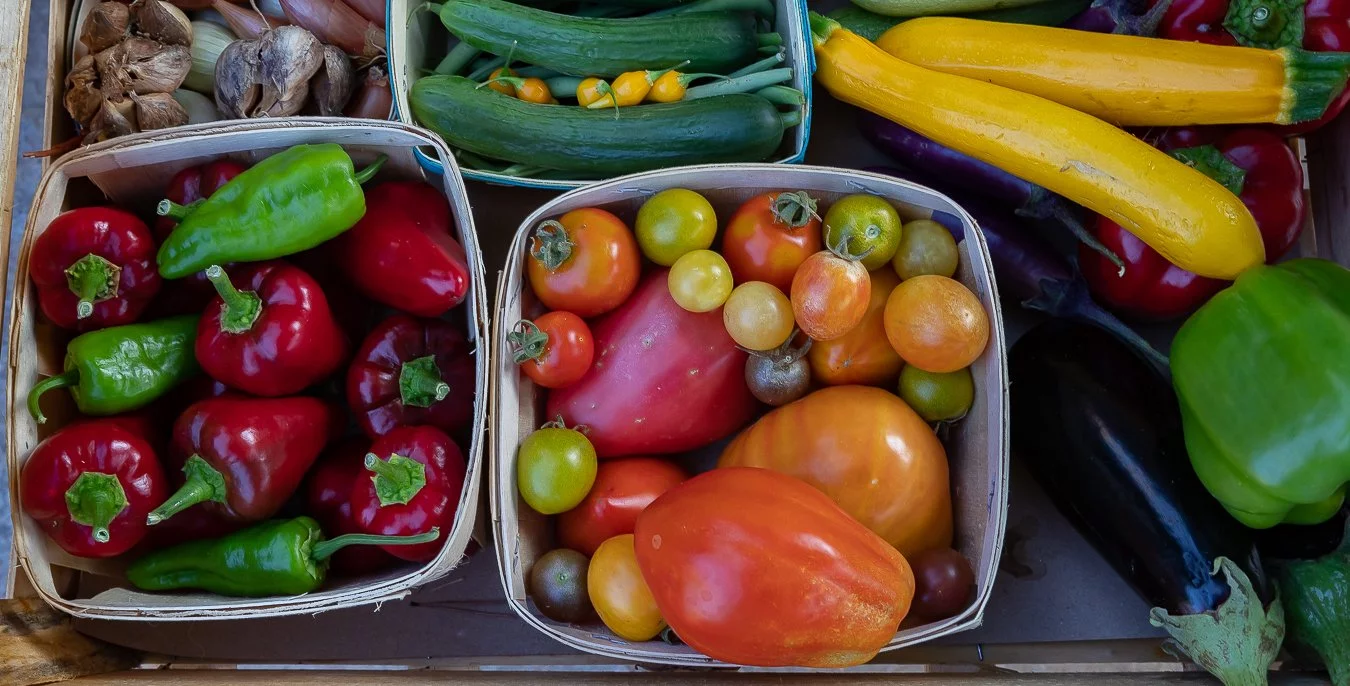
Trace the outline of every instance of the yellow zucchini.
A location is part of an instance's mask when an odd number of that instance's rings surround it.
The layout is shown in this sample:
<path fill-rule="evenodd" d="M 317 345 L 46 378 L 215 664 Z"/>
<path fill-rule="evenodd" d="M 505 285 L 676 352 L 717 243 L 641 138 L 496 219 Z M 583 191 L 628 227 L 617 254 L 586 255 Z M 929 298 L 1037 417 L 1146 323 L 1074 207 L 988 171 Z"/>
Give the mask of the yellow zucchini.
<path fill-rule="evenodd" d="M 1264 245 L 1253 217 L 1238 198 L 1215 181 L 1102 120 L 1045 99 L 976 80 L 932 71 L 901 61 L 829 19 L 812 12 L 810 18 L 817 63 L 816 78 L 834 97 L 888 118 L 942 144 L 999 167 L 1019 177 L 1041 185 L 1115 221 L 1182 268 L 1207 277 L 1230 279 L 1264 261 Z"/>
<path fill-rule="evenodd" d="M 909 20 L 889 30 L 876 41 L 879 47 L 897 58 L 928 69 L 984 81 L 1046 98 L 1123 126 L 1160 126 L 1262 123 L 1288 124 L 1317 119 L 1345 86 L 1350 53 L 1313 53 L 1295 48 L 1269 50 L 1113 34 L 1087 34 L 1075 30 L 964 19 L 931 17 Z"/>

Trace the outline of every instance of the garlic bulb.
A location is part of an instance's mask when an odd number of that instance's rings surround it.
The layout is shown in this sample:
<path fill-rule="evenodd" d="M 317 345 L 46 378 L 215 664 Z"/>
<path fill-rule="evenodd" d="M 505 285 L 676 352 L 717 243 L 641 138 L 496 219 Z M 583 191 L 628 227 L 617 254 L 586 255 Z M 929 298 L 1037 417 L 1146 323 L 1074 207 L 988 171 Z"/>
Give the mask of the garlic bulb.
<path fill-rule="evenodd" d="M 340 116 L 354 91 L 356 83 L 356 74 L 349 58 L 342 50 L 332 45 L 324 45 L 324 64 L 311 80 L 309 86 L 312 97 L 311 109 L 322 116 Z"/>
<path fill-rule="evenodd" d="M 133 37 L 93 56 L 99 73 L 102 91 L 108 99 L 118 99 L 126 93 L 134 91 L 139 94 L 160 93 L 170 93 L 181 85 L 191 67 L 191 60 L 188 48 L 181 45 L 167 45 L 145 38 Z"/>
<path fill-rule="evenodd" d="M 190 122 L 187 111 L 168 93 L 154 93 L 146 95 L 139 95 L 133 92 L 129 97 L 135 105 L 136 124 L 140 131 L 154 130 L 184 125 Z"/>
<path fill-rule="evenodd" d="M 90 54 L 102 51 L 119 43 L 130 35 L 130 9 L 126 5 L 114 2 L 102 2 L 95 6 L 87 16 L 79 39 L 86 47 Z"/>
<path fill-rule="evenodd" d="M 191 22 L 194 39 L 191 46 L 191 68 L 183 83 L 184 87 L 200 93 L 214 93 L 216 65 L 221 54 L 236 38 L 229 30 L 215 23 L 199 21 Z"/>
<path fill-rule="evenodd" d="M 223 51 L 216 65 L 215 93 L 217 105 L 225 115 L 233 118 L 294 115 L 301 111 L 310 96 L 309 82 L 325 63 L 324 47 L 309 31 L 293 26 L 283 26 L 264 32 L 258 40 L 237 40 Z"/>
<path fill-rule="evenodd" d="M 135 0 L 132 6 L 138 33 L 163 44 L 187 46 L 193 42 L 193 31 L 187 16 L 178 8 L 163 0 Z"/>

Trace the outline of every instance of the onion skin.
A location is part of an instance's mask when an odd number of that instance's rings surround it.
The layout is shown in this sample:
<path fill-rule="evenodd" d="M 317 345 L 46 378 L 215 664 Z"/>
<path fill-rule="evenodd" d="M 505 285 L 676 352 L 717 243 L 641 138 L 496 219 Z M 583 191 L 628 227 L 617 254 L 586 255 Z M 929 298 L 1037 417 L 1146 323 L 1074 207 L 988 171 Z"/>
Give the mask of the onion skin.
<path fill-rule="evenodd" d="M 386 28 L 385 13 L 385 4 L 384 0 L 345 0 L 346 4 L 352 8 L 363 17 L 368 20 L 382 30 Z"/>
<path fill-rule="evenodd" d="M 321 42 L 337 46 L 350 55 L 361 57 L 375 57 L 384 53 L 385 45 L 384 31 L 362 16 L 341 0 L 280 0 L 288 21 L 312 32 Z"/>
<path fill-rule="evenodd" d="M 231 3 L 226 0 L 212 0 L 211 7 L 223 16 L 232 31 L 239 37 L 243 39 L 256 39 L 266 30 L 287 24 L 284 20 L 273 17 L 265 17 L 249 8 L 244 8 Z"/>
<path fill-rule="evenodd" d="M 347 117 L 383 120 L 388 119 L 392 109 L 392 99 L 387 72 L 379 66 L 372 66 L 367 72 L 356 93 L 350 101 L 344 113 Z"/>

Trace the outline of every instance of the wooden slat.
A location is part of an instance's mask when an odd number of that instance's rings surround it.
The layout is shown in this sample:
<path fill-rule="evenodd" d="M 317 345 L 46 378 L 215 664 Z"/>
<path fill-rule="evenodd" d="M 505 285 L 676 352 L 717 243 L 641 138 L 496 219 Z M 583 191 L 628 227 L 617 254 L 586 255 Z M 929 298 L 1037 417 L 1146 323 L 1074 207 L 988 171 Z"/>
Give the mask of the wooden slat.
<path fill-rule="evenodd" d="M 0 601 L 0 684 L 7 686 L 24 686 L 62 681 L 89 675 L 126 670 L 139 664 L 140 654 L 86 637 L 74 630 L 69 617 L 52 609 L 37 599 Z"/>
<path fill-rule="evenodd" d="M 0 226 L 10 227 L 13 215 L 15 175 L 17 171 L 17 151 L 23 88 L 30 1 L 11 3 L 0 12 L 0 160 L 5 160 L 0 166 Z M 6 233 L 6 240 L 0 242 L 0 285 L 6 282 L 8 263 L 8 242 Z"/>

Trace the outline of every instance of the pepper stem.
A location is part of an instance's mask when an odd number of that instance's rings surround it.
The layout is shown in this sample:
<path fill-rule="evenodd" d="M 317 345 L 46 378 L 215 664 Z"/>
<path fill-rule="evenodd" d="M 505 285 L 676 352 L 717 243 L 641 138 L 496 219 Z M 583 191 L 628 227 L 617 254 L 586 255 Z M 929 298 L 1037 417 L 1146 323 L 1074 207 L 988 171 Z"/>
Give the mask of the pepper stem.
<path fill-rule="evenodd" d="M 536 228 L 531 256 L 542 264 L 547 271 L 553 272 L 562 266 L 571 255 L 575 244 L 570 239 L 564 225 L 555 220 L 548 220 L 543 222 Z"/>
<path fill-rule="evenodd" d="M 399 383 L 401 399 L 404 405 L 425 408 L 444 399 L 451 390 L 450 385 L 442 380 L 434 355 L 423 356 L 401 364 Z"/>
<path fill-rule="evenodd" d="M 165 198 L 159 202 L 156 208 L 157 215 L 166 217 L 180 222 L 187 218 L 204 200 L 195 201 L 187 205 L 181 205 Z"/>
<path fill-rule="evenodd" d="M 71 369 L 61 374 L 50 377 L 36 384 L 27 397 L 27 403 L 29 411 L 39 424 L 44 424 L 47 420 L 40 408 L 40 396 L 53 388 L 63 388 L 78 385 L 80 379 L 78 369 Z"/>
<path fill-rule="evenodd" d="M 381 507 L 397 504 L 406 504 L 419 493 L 426 483 L 426 465 L 401 455 L 392 454 L 388 460 L 382 460 L 372 452 L 365 456 L 364 466 L 375 474 L 371 476 Z"/>
<path fill-rule="evenodd" d="M 1304 13 L 1305 0 L 1232 0 L 1221 25 L 1243 46 L 1270 49 L 1285 47 L 1301 47 L 1305 28 Z"/>
<path fill-rule="evenodd" d="M 1173 150 L 1170 155 L 1219 183 L 1235 195 L 1240 196 L 1245 185 L 1245 170 L 1230 160 L 1214 145 L 1204 145 Z"/>
<path fill-rule="evenodd" d="M 382 153 L 371 164 L 355 174 L 355 179 L 358 184 L 364 184 L 375 176 L 388 159 L 388 155 Z"/>
<path fill-rule="evenodd" d="M 222 473 L 195 453 L 188 458 L 183 468 L 186 480 L 183 486 L 147 516 L 147 524 L 153 526 L 199 503 L 210 501 L 226 503 L 227 489 Z"/>
<path fill-rule="evenodd" d="M 254 291 L 240 291 L 234 286 L 229 277 L 219 265 L 212 265 L 205 270 L 206 275 L 223 301 L 220 323 L 221 330 L 227 333 L 239 334 L 250 331 L 262 312 L 262 301 Z"/>
<path fill-rule="evenodd" d="M 653 71 L 649 70 L 645 72 L 645 79 L 649 87 L 654 85 L 657 80 L 668 73 L 690 64 L 690 60 L 686 60 L 674 66 L 658 71 Z"/>
<path fill-rule="evenodd" d="M 84 472 L 78 476 L 64 494 L 71 520 L 93 528 L 92 537 L 99 543 L 106 543 L 110 541 L 109 524 L 129 506 L 123 486 L 115 475 L 96 472 Z"/>
<path fill-rule="evenodd" d="M 366 534 L 346 534 L 314 544 L 310 556 L 316 562 L 325 560 L 343 548 L 352 545 L 412 545 L 432 542 L 438 538 L 440 531 L 439 527 L 434 527 L 428 531 L 417 534 L 397 536 Z"/>
<path fill-rule="evenodd" d="M 83 319 L 92 315 L 94 304 L 117 296 L 120 283 L 121 268 L 102 256 L 91 253 L 74 262 L 65 272 L 70 290 L 78 296 L 77 319 Z"/>

